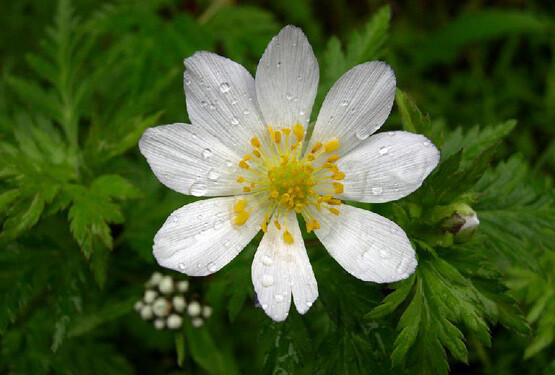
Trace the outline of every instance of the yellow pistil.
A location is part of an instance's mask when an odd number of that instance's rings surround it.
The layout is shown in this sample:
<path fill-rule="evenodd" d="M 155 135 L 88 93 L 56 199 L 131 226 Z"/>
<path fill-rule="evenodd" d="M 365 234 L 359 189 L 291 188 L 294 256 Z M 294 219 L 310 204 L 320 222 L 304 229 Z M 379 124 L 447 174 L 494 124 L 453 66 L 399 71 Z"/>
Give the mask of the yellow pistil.
<path fill-rule="evenodd" d="M 343 180 L 345 176 L 336 163 L 341 157 L 337 154 L 331 154 L 340 147 L 339 141 L 334 139 L 325 143 L 317 142 L 304 155 L 305 129 L 302 124 L 296 124 L 290 128 L 267 127 L 269 136 L 261 138 L 252 137 L 249 144 L 254 148 L 237 163 L 244 172 L 235 180 L 243 186 L 244 198 L 236 202 L 233 207 L 235 224 L 240 226 L 247 222 L 251 212 L 259 207 L 267 212 L 259 225 L 263 232 L 267 232 L 269 223 L 273 222 L 277 230 L 282 231 L 283 242 L 291 244 L 295 241 L 289 230 L 286 219 L 291 212 L 303 215 L 308 233 L 320 229 L 320 224 L 312 215 L 324 208 L 336 215 L 340 215 L 341 200 L 335 198 L 333 194 L 343 194 L 345 185 L 337 181 Z"/>

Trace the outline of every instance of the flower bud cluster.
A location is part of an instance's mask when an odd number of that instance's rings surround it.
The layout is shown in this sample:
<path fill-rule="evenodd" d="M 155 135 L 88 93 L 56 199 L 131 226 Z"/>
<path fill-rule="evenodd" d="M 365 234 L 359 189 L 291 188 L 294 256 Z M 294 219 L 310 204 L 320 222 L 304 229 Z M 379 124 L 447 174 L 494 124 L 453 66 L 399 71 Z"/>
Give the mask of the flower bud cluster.
<path fill-rule="evenodd" d="M 143 298 L 135 303 L 134 309 L 138 312 L 142 319 L 146 321 L 152 321 L 155 328 L 159 330 L 166 329 L 176 330 L 182 327 L 184 319 L 186 315 L 191 319 L 191 325 L 197 328 L 202 326 L 207 318 L 212 315 L 212 307 L 206 305 L 202 305 L 199 301 L 192 297 L 186 296 L 189 289 L 189 282 L 186 280 L 175 280 L 170 276 L 155 272 L 152 275 L 145 285 L 146 289 Z"/>

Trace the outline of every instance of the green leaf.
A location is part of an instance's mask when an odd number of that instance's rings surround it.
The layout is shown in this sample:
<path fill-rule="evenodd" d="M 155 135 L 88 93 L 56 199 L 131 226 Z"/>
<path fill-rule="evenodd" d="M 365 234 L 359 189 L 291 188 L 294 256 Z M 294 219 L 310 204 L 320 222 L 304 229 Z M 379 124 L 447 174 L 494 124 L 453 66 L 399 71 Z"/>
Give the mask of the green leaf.
<path fill-rule="evenodd" d="M 403 130 L 417 134 L 422 134 L 432 141 L 438 148 L 442 148 L 443 137 L 439 130 L 434 128 L 428 115 L 424 116 L 413 101 L 401 90 L 397 88 L 396 93 L 396 103 L 399 109 L 401 116 L 401 121 L 403 126 Z"/>
<path fill-rule="evenodd" d="M 175 334 L 175 345 L 177 357 L 177 363 L 181 368 L 182 366 L 186 356 L 185 341 L 185 337 L 182 331 L 180 331 Z"/>
<path fill-rule="evenodd" d="M 414 275 L 407 279 L 390 285 L 395 291 L 389 294 L 383 299 L 382 304 L 378 306 L 366 315 L 366 318 L 372 319 L 376 319 L 381 318 L 391 313 L 405 300 L 412 289 L 415 279 Z"/>
<path fill-rule="evenodd" d="M 216 344 L 210 332 L 206 327 L 198 328 L 194 328 L 188 323 L 185 324 L 185 332 L 187 340 L 187 344 L 190 349 L 191 356 L 196 363 L 209 374 L 217 375 L 224 374 L 228 374 L 233 375 L 238 373 L 236 366 L 232 357 L 221 350 L 219 345 Z"/>

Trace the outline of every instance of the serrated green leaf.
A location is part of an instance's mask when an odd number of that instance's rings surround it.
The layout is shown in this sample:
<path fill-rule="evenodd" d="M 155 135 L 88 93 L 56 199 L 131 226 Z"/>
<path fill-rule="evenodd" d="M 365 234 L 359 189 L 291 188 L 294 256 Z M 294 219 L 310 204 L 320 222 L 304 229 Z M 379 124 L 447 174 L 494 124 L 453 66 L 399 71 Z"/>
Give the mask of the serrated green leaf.
<path fill-rule="evenodd" d="M 381 304 L 368 313 L 365 317 L 371 319 L 376 319 L 381 318 L 391 313 L 405 300 L 412 289 L 415 279 L 414 275 L 413 275 L 407 279 L 390 285 L 395 291 L 387 295 L 383 300 Z"/>

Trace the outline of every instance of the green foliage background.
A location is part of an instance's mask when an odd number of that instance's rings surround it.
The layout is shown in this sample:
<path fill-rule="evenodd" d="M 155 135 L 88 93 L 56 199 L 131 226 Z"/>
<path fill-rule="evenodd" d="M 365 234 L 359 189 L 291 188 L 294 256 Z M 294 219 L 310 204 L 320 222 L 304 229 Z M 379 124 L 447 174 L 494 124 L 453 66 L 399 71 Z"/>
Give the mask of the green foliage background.
<path fill-rule="evenodd" d="M 555 162 L 553 132 L 555 120 L 555 6 L 550 1 L 425 1 L 331 0 L 231 1 L 227 0 L 71 1 L 3 0 L 0 15 L 0 223 L 0 372 L 8 374 L 431 374 L 553 374 L 555 370 L 554 201 L 551 178 Z M 399 89 L 394 110 L 383 130 L 403 129 L 427 135 L 442 151 L 442 163 L 417 192 L 397 202 L 363 206 L 395 220 L 405 229 L 417 251 L 420 266 L 410 279 L 388 286 L 360 282 L 341 269 L 312 235 L 306 235 L 308 251 L 319 283 L 320 298 L 304 317 L 293 311 L 285 323 L 275 324 L 255 307 L 249 269 L 259 236 L 228 266 L 213 276 L 190 280 L 194 291 L 214 307 L 215 314 L 201 330 L 186 325 L 181 334 L 156 330 L 133 311 L 133 303 L 141 297 L 148 276 L 158 268 L 151 254 L 152 238 L 171 211 L 193 200 L 168 190 L 157 181 L 136 148 L 139 137 L 149 125 L 187 121 L 182 85 L 182 60 L 198 50 L 211 50 L 236 60 L 253 72 L 268 41 L 282 26 L 290 23 L 304 28 L 321 65 L 321 85 L 314 114 L 334 81 L 353 65 L 380 58 L 394 66 Z M 458 243 L 442 227 L 442 219 L 462 203 L 472 206 L 482 223 L 470 242 Z M 184 364 L 177 366 L 178 353 Z"/>

